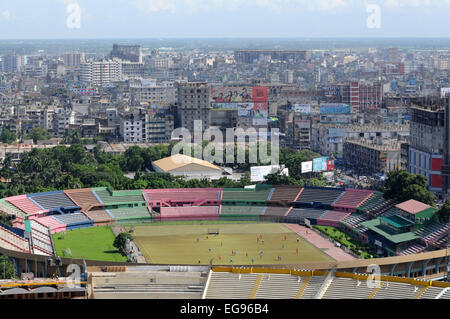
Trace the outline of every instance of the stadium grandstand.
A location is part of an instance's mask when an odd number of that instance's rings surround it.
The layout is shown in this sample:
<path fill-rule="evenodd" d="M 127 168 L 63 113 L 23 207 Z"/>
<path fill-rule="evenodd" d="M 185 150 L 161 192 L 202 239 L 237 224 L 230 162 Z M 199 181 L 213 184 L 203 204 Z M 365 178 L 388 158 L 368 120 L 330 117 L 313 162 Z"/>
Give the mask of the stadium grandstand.
<path fill-rule="evenodd" d="M 316 225 L 336 228 L 376 250 L 379 255 L 391 258 L 411 258 L 403 263 L 409 267 L 390 267 L 392 276 L 416 277 L 442 273 L 444 265 L 438 252 L 446 247 L 450 226 L 439 221 L 436 208 L 414 201 L 398 203 L 385 199 L 377 192 L 335 188 L 305 187 L 293 187 L 261 185 L 253 188 L 235 189 L 220 188 L 206 189 L 178 189 L 123 191 L 115 191 L 105 187 L 15 196 L 0 200 L 0 211 L 11 219 L 13 226 L 0 225 L 0 252 L 13 256 L 17 261 L 43 257 L 58 257 L 52 238 L 53 234 L 84 228 L 106 225 L 120 225 L 124 222 L 136 224 L 169 221 L 227 221 L 272 222 L 303 225 L 310 227 Z M 248 274 L 234 269 L 229 271 L 211 271 L 209 279 L 205 283 L 205 298 L 359 298 L 392 298 L 399 295 L 408 298 L 449 298 L 448 289 L 432 285 L 429 281 L 397 281 L 386 278 L 378 289 L 368 289 L 357 274 L 336 275 L 311 273 L 307 271 L 283 273 L 259 273 L 252 270 Z M 304 264 L 318 270 L 331 269 L 332 264 Z M 351 266 L 354 261 L 348 261 L 348 265 L 341 265 L 339 269 L 349 270 L 359 268 Z M 432 257 L 424 259 L 413 266 L 415 259 L 433 253 Z M 31 269 L 26 261 L 20 270 Z"/>

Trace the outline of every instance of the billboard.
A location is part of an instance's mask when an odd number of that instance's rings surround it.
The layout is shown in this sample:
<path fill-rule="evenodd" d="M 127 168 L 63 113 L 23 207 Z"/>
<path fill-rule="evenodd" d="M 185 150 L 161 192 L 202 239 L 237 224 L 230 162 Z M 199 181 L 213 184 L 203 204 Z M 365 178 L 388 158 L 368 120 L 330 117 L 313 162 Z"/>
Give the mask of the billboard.
<path fill-rule="evenodd" d="M 295 104 L 294 108 L 295 112 L 295 113 L 310 114 L 311 110 L 311 108 L 310 104 Z"/>
<path fill-rule="evenodd" d="M 256 102 L 252 103 L 237 103 L 238 115 L 240 117 L 253 119 L 253 125 L 267 125 L 268 121 L 268 117 L 267 102 Z"/>
<path fill-rule="evenodd" d="M 450 88 L 441 88 L 441 98 L 445 98 L 448 94 L 449 96 L 450 90 Z"/>
<path fill-rule="evenodd" d="M 301 171 L 303 175 L 303 173 L 308 173 L 313 171 L 313 162 L 311 161 L 307 162 L 302 162 L 302 167 Z"/>
<path fill-rule="evenodd" d="M 263 182 L 266 180 L 266 176 L 270 174 L 273 174 L 279 172 L 283 175 L 289 176 L 289 174 L 288 169 L 283 166 L 276 165 L 272 165 L 272 166 L 251 167 L 251 182 Z"/>
<path fill-rule="evenodd" d="M 268 102 L 268 87 L 257 86 L 253 87 L 251 86 L 221 86 L 219 87 L 213 87 L 210 92 L 213 103 L 237 103 L 260 102 Z"/>
<path fill-rule="evenodd" d="M 334 103 L 327 103 L 325 104 L 321 104 L 320 109 L 320 113 L 323 114 L 349 114 L 351 113 L 351 109 L 350 105 L 346 104 Z"/>
<path fill-rule="evenodd" d="M 334 165 L 334 161 L 332 160 L 327 160 L 327 171 L 334 171 L 335 166 Z"/>
<path fill-rule="evenodd" d="M 211 103 L 212 108 L 215 109 L 233 110 L 237 110 L 238 108 L 238 103 Z"/>
<path fill-rule="evenodd" d="M 252 88 L 252 97 L 254 102 L 267 102 L 268 100 L 268 87 L 256 86 Z"/>
<path fill-rule="evenodd" d="M 327 169 L 327 157 L 320 157 L 322 158 L 317 158 L 313 160 L 313 172 L 317 172 L 326 171 Z"/>

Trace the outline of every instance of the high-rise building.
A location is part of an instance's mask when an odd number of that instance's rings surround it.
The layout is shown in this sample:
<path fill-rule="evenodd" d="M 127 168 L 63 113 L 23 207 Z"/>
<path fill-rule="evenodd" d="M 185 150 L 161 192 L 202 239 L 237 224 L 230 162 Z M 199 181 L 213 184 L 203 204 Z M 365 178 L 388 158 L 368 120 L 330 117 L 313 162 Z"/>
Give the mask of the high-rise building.
<path fill-rule="evenodd" d="M 64 65 L 70 67 L 75 67 L 81 65 L 83 62 L 84 64 L 84 53 L 76 52 L 73 52 L 69 53 L 65 53 L 63 57 L 64 61 Z"/>
<path fill-rule="evenodd" d="M 81 81 L 88 84 L 97 85 L 103 85 L 108 84 L 114 81 L 120 81 L 122 78 L 122 64 L 120 60 L 107 60 L 109 61 L 91 62 L 83 63 L 81 66 Z"/>
<path fill-rule="evenodd" d="M 410 135 L 408 170 L 410 173 L 422 175 L 428 179 L 428 186 L 431 191 L 441 193 L 443 184 L 441 168 L 444 158 L 445 122 L 445 112 L 443 107 L 435 106 L 421 106 L 413 105 L 411 108 Z"/>
<path fill-rule="evenodd" d="M 142 49 L 140 45 L 125 45 L 113 44 L 113 49 L 110 55 L 112 59 L 113 58 L 117 58 L 126 61 L 133 62 L 142 63 Z"/>
<path fill-rule="evenodd" d="M 202 82 L 191 82 L 189 83 L 179 83 L 178 88 L 178 112 L 181 122 L 181 126 L 189 130 L 193 135 L 194 129 L 194 121 L 201 121 L 204 130 L 210 127 L 210 111 L 211 107 L 210 102 L 210 87 L 208 83 Z"/>
<path fill-rule="evenodd" d="M 16 54 L 10 54 L 8 55 L 4 55 L 2 58 L 2 71 L 6 73 L 13 73 L 20 72 L 22 69 L 24 65 L 24 57 Z"/>

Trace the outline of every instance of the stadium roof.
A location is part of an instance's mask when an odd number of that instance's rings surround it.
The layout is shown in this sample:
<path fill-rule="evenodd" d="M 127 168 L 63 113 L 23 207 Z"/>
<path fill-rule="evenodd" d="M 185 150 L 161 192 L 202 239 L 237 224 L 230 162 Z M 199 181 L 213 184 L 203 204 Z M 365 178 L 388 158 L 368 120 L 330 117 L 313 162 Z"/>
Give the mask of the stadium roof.
<path fill-rule="evenodd" d="M 374 219 L 376 220 L 372 220 L 361 223 L 361 225 L 362 225 L 375 232 L 388 240 L 396 244 L 409 241 L 416 239 L 420 237 L 411 232 L 400 233 L 398 234 L 392 233 L 388 233 L 385 228 L 381 228 L 381 220 L 379 219 Z"/>
<path fill-rule="evenodd" d="M 195 158 L 182 154 L 177 154 L 154 162 L 152 163 L 163 171 L 167 172 L 184 167 L 191 164 L 195 164 L 201 166 L 205 168 L 214 170 L 221 171 L 221 168 L 206 161 Z"/>
<path fill-rule="evenodd" d="M 399 204 L 395 206 L 397 208 L 414 215 L 425 210 L 430 208 L 431 206 L 428 205 L 418 201 L 412 199 L 405 202 Z"/>

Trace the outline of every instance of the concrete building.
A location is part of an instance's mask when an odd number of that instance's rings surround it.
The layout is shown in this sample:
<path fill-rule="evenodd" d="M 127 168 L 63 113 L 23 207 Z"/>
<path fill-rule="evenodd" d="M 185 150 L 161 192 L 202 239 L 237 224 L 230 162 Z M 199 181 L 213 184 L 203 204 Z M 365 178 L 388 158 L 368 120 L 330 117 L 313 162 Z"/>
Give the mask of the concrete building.
<path fill-rule="evenodd" d="M 83 63 L 81 66 L 81 80 L 83 83 L 95 85 L 105 85 L 115 81 L 122 81 L 122 62 L 119 60 L 106 60 L 104 61 Z"/>
<path fill-rule="evenodd" d="M 381 145 L 378 141 L 372 141 L 364 139 L 347 139 L 344 144 L 343 151 L 343 160 L 359 168 L 364 167 L 367 171 L 375 173 L 387 173 L 401 168 L 401 143 L 396 140 L 383 141 Z"/>
<path fill-rule="evenodd" d="M 20 72 L 22 69 L 25 63 L 24 62 L 24 57 L 16 54 L 10 54 L 2 56 L 2 72 L 9 73 L 13 73 Z"/>
<path fill-rule="evenodd" d="M 64 65 L 68 67 L 75 67 L 79 66 L 83 63 L 85 62 L 85 57 L 84 53 L 76 52 L 72 52 L 70 53 L 65 53 L 63 57 L 64 61 Z"/>
<path fill-rule="evenodd" d="M 381 143 L 385 140 L 389 140 L 408 141 L 410 130 L 409 125 L 336 125 L 321 124 L 312 126 L 312 146 L 313 150 L 318 152 L 323 155 L 329 156 L 333 155 L 337 158 L 343 158 L 343 150 L 345 139 L 364 139 Z"/>
<path fill-rule="evenodd" d="M 210 127 L 211 120 L 210 113 L 211 109 L 210 100 L 210 87 L 208 83 L 200 82 L 191 82 L 189 83 L 179 83 L 178 88 L 178 112 L 181 123 L 181 127 L 183 127 L 190 131 L 193 136 L 194 129 L 194 121 L 201 121 L 204 130 Z"/>
<path fill-rule="evenodd" d="M 142 63 L 142 49 L 141 45 L 125 45 L 113 44 L 113 49 L 110 55 L 112 59 L 113 58 L 117 58 L 126 61 L 133 62 Z"/>
<path fill-rule="evenodd" d="M 410 173 L 419 174 L 427 178 L 429 189 L 434 192 L 442 192 L 443 182 L 441 172 L 441 165 L 443 164 L 444 156 L 445 122 L 445 112 L 443 107 L 437 106 L 419 106 L 415 105 L 411 107 L 410 138 L 408 170 Z"/>
<path fill-rule="evenodd" d="M 174 85 L 174 82 L 164 81 L 166 82 L 146 81 L 136 81 L 130 84 L 130 90 L 131 100 L 133 105 L 137 105 L 143 102 L 149 103 L 152 105 L 167 105 L 174 104 L 177 100 L 177 90 Z"/>
<path fill-rule="evenodd" d="M 125 143 L 140 143 L 144 142 L 145 138 L 145 115 L 139 115 L 132 114 L 124 116 L 122 120 L 120 126 L 120 133 Z"/>

